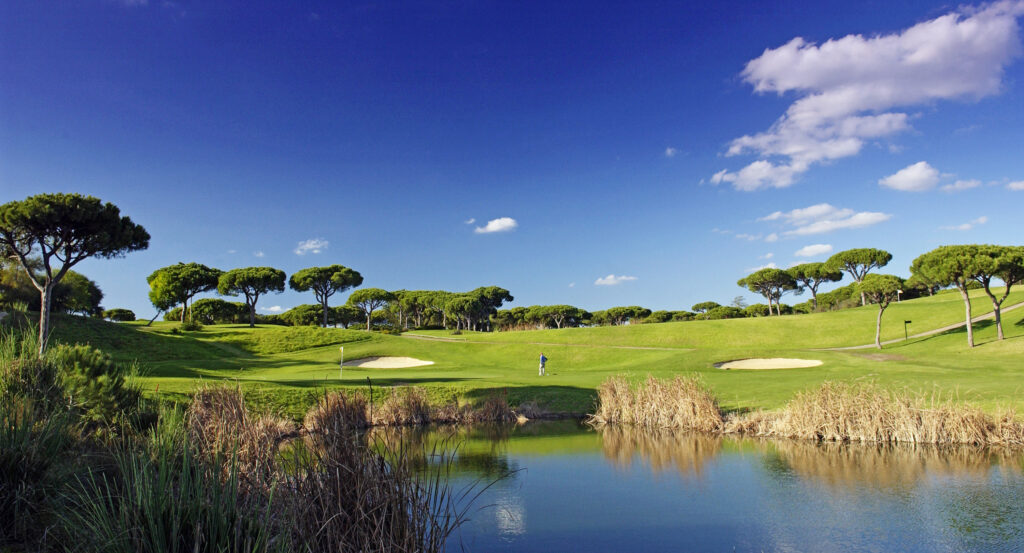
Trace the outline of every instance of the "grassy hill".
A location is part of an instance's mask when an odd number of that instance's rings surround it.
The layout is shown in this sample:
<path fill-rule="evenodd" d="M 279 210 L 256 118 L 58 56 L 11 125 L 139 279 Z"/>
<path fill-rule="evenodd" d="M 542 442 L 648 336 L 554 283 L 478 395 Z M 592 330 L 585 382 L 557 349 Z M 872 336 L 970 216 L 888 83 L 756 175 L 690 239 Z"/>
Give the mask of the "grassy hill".
<path fill-rule="evenodd" d="M 415 332 L 405 336 L 390 336 L 356 330 L 228 325 L 208 326 L 201 331 L 175 334 L 176 323 L 116 324 L 65 316 L 56 321 L 55 340 L 92 343 L 122 360 L 138 360 L 148 373 L 141 379 L 149 394 L 183 398 L 198 384 L 225 380 L 238 383 L 257 405 L 298 418 L 325 388 L 366 388 L 370 377 L 377 397 L 390 385 L 411 384 L 426 387 L 435 399 L 477 400 L 495 392 L 507 394 L 511 403 L 535 401 L 553 410 L 590 411 L 596 386 L 608 376 L 626 374 L 637 378 L 698 372 L 728 409 L 774 408 L 782 405 L 798 391 L 816 386 L 825 380 L 873 380 L 885 386 L 948 396 L 987 409 L 1024 405 L 1024 307 L 1003 317 L 1008 340 L 997 342 L 991 320 L 975 324 L 978 347 L 967 350 L 963 329 L 891 345 L 882 350 L 821 351 L 817 349 L 870 343 L 873 339 L 876 306 L 836 312 L 768 318 L 499 333 L 468 333 L 454 338 L 443 332 Z M 957 293 L 896 303 L 884 315 L 883 338 L 903 338 L 903 320 L 912 320 L 911 334 L 963 321 L 963 305 Z M 825 363 L 816 368 L 762 371 L 723 371 L 712 367 L 716 362 L 749 357 L 793 357 L 819 359 Z M 408 369 L 370 369 L 347 367 L 339 380 L 338 347 L 344 345 L 346 360 L 370 356 L 408 356 L 433 361 L 434 365 Z M 548 377 L 537 377 L 536 359 L 542 350 L 549 359 Z M 992 310 L 986 296 L 975 297 L 975 316 Z M 1006 305 L 1024 301 L 1024 293 L 1014 293 Z"/>

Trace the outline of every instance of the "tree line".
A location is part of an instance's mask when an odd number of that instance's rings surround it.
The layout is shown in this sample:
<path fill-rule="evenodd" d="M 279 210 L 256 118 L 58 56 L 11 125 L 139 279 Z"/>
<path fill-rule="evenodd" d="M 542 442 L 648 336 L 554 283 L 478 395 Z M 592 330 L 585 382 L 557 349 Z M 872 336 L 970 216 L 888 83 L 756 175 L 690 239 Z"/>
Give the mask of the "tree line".
<path fill-rule="evenodd" d="M 259 322 L 271 324 L 305 325 L 317 322 L 322 326 L 340 325 L 346 328 L 358 319 L 370 330 L 378 319 L 396 329 L 436 325 L 446 328 L 481 330 L 489 329 L 490 316 L 505 302 L 514 301 L 509 291 L 497 286 L 481 287 L 468 292 L 386 290 L 378 288 L 362 288 L 353 291 L 344 305 L 331 307 L 330 300 L 333 295 L 361 285 L 364 279 L 359 272 L 341 265 L 304 268 L 287 278 L 283 271 L 270 267 L 250 267 L 223 271 L 197 263 L 178 263 L 155 271 L 146 279 L 150 286 L 149 299 L 158 310 L 167 312 L 166 318 L 184 322 L 198 316 L 200 321 L 221 322 L 239 322 L 243 312 L 247 314 L 250 327 Z M 299 292 L 312 292 L 317 303 L 301 305 L 281 314 L 257 315 L 257 302 L 264 294 L 284 292 L 286 280 L 289 288 Z M 229 302 L 212 298 L 193 300 L 198 294 L 214 291 L 223 296 L 240 297 L 244 302 Z"/>
<path fill-rule="evenodd" d="M 290 324 L 352 324 L 358 318 L 369 330 L 377 319 L 394 330 L 435 326 L 460 330 L 506 330 L 542 327 L 558 328 L 588 325 L 612 325 L 773 315 L 836 308 L 859 294 L 861 306 L 871 302 L 879 306 L 876 341 L 878 345 L 882 313 L 893 299 L 934 292 L 943 287 L 957 287 L 964 301 L 968 345 L 974 347 L 969 290 L 981 287 L 992 303 L 998 339 L 1004 339 L 1001 309 L 1013 286 L 1024 279 L 1024 246 L 956 245 L 939 247 L 914 259 L 910 279 L 870 273 L 889 264 L 891 253 L 866 247 L 837 253 L 823 263 L 806 263 L 786 269 L 764 268 L 738 281 L 738 285 L 763 296 L 768 304 L 745 305 L 739 296 L 730 306 L 704 301 L 692 306 L 692 311 L 654 311 L 638 306 L 623 306 L 592 312 L 570 305 L 531 306 L 502 310 L 501 305 L 514 300 L 508 290 L 493 285 L 466 292 L 387 290 L 376 288 L 355 289 L 344 306 L 329 306 L 332 295 L 361 286 L 364 278 L 357 271 L 340 265 L 304 268 L 290 276 L 286 285 L 297 292 L 313 292 L 316 304 L 299 306 L 283 314 L 262 316 L 262 321 Z M 128 321 L 136 317 L 129 309 L 101 309 L 102 292 L 96 284 L 70 268 L 87 258 L 116 258 L 148 247 L 149 234 L 112 204 L 90 196 L 59 194 L 41 194 L 0 205 L 0 300 L 9 304 L 29 301 L 34 288 L 40 297 L 39 353 L 44 352 L 50 333 L 50 314 L 54 309 Z M 240 321 L 246 314 L 251 327 L 258 321 L 257 302 L 265 294 L 284 292 L 286 273 L 271 267 L 248 267 L 223 271 L 197 263 L 180 263 L 155 270 L 148 278 L 150 300 L 159 311 L 167 311 L 183 322 L 196 314 L 209 321 Z M 785 306 L 781 301 L 785 294 L 810 292 L 812 298 L 802 306 Z M 845 272 L 855 282 L 824 294 L 818 291 L 822 284 L 841 281 Z M 245 302 L 230 302 L 209 297 L 192 302 L 197 295 L 215 290 L 222 296 L 239 297 Z M 1001 281 L 1005 288 L 998 296 L 991 287 Z"/>

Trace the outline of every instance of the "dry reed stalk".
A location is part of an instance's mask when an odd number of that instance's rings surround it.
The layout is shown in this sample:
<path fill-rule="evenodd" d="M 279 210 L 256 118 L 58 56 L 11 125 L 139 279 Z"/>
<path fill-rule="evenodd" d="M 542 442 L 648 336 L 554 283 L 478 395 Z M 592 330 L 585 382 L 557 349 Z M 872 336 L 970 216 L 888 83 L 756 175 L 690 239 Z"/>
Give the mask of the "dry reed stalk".
<path fill-rule="evenodd" d="M 422 388 L 405 386 L 392 388 L 390 393 L 379 407 L 374 408 L 372 424 L 396 426 L 403 425 L 417 425 L 428 424 L 431 420 L 431 410 L 426 391 Z"/>
<path fill-rule="evenodd" d="M 935 395 L 929 400 L 908 393 L 888 391 L 871 384 L 824 383 L 816 390 L 801 392 L 782 409 L 774 412 L 756 412 L 724 418 L 714 397 L 698 378 L 677 376 L 671 380 L 660 380 L 649 376 L 645 382 L 632 387 L 624 377 L 611 377 L 598 386 L 598 403 L 596 411 L 588 420 L 593 424 L 627 424 L 652 428 L 685 429 L 714 433 L 730 433 L 757 436 L 845 442 L 935 444 L 964 444 L 982 446 L 1024 447 L 1024 422 L 1018 420 L 1012 410 L 995 416 Z"/>
<path fill-rule="evenodd" d="M 828 441 L 842 441 L 884 443 L 991 445 L 1013 447 L 1024 447 L 1024 423 L 1018 421 L 1012 411 L 994 417 L 978 409 L 934 397 L 930 401 L 905 393 L 888 391 L 871 384 L 850 384 L 826 382 L 816 390 L 800 393 L 779 412 L 761 412 L 730 418 L 725 427 L 726 432 L 768 437 L 779 437 Z"/>
<path fill-rule="evenodd" d="M 689 377 L 677 376 L 670 381 L 657 379 L 649 376 L 645 382 L 633 388 L 623 377 L 614 377 L 607 380 L 598 388 L 598 410 L 589 420 L 596 424 L 621 423 L 649 427 L 694 430 L 705 432 L 720 432 L 725 422 L 716 400 L 700 379 L 695 376 Z"/>
<path fill-rule="evenodd" d="M 231 466 L 230 460 L 234 459 L 241 477 L 248 483 L 253 484 L 270 481 L 276 468 L 276 448 L 279 438 L 293 429 L 290 423 L 270 417 L 263 417 L 258 421 L 254 421 L 248 412 L 241 392 L 238 388 L 220 387 L 204 387 L 196 390 L 187 412 L 187 426 L 190 437 L 200 453 L 209 458 L 219 460 L 226 472 Z"/>
<path fill-rule="evenodd" d="M 360 393 L 351 395 L 338 391 L 324 394 L 313 407 L 309 410 L 304 418 L 304 426 L 307 431 L 314 433 L 329 434 L 333 433 L 348 434 L 354 429 L 366 428 L 369 424 L 367 412 L 368 403 L 366 397 Z"/>
<path fill-rule="evenodd" d="M 495 394 L 487 397 L 482 404 L 470 410 L 468 414 L 467 422 L 515 422 L 518 418 L 516 414 L 509 406 L 504 396 Z"/>

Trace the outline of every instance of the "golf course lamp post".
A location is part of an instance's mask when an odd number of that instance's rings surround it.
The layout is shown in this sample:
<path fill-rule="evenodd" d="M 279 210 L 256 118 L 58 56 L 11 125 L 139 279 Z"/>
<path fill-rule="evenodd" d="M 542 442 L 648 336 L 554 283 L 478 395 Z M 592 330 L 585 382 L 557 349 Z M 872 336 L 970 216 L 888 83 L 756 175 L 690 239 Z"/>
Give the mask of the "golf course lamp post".
<path fill-rule="evenodd" d="M 909 338 L 908 333 L 908 326 L 906 326 L 913 322 L 910 320 L 906 320 L 904 321 L 905 331 L 905 340 L 906 342 Z"/>
<path fill-rule="evenodd" d="M 344 352 L 344 348 L 343 346 L 339 348 L 340 352 L 339 373 L 339 380 L 343 378 L 343 374 Z"/>

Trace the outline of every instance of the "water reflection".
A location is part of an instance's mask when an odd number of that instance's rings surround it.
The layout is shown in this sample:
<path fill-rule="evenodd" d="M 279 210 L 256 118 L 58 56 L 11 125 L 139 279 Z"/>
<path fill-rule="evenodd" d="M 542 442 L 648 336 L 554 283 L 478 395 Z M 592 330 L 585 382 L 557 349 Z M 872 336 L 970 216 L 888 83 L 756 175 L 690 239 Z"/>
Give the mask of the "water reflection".
<path fill-rule="evenodd" d="M 793 474 L 835 488 L 858 488 L 869 486 L 878 489 L 905 489 L 918 485 L 922 479 L 946 476 L 955 476 L 961 479 L 986 479 L 993 467 L 1020 473 L 1019 455 L 1008 451 L 962 446 L 951 446 L 879 444 L 875 445 L 826 442 L 822 443 L 796 440 L 760 441 L 750 440 L 755 447 L 764 453 L 764 467 L 776 475 Z"/>
<path fill-rule="evenodd" d="M 606 425 L 597 430 L 601 435 L 604 457 L 621 469 L 629 469 L 638 459 L 655 471 L 675 470 L 684 475 L 693 475 L 700 476 L 705 465 L 719 453 L 722 447 L 723 437 L 718 435 L 699 434 L 662 430 L 650 430 L 630 426 Z"/>
<path fill-rule="evenodd" d="M 478 503 L 486 506 L 463 528 L 462 539 L 452 550 L 505 551 L 675 551 L 686 550 L 761 551 L 1024 551 L 1024 466 L 1020 453 L 961 447 L 867 445 L 765 440 L 613 427 L 595 430 L 570 421 L 512 426 L 479 426 L 471 428 L 393 429 L 381 432 L 382 439 L 407 440 L 421 448 L 440 441 L 459 444 L 455 479 L 490 479 L 511 473 L 488 490 Z"/>

